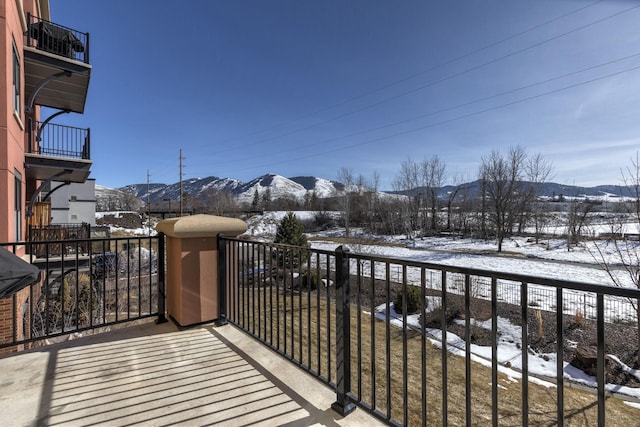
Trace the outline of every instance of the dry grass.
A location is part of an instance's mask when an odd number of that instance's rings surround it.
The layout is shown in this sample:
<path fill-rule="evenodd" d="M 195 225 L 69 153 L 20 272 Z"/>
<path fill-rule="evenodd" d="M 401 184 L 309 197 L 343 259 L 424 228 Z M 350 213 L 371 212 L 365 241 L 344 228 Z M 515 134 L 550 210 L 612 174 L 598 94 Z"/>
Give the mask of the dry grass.
<path fill-rule="evenodd" d="M 407 382 L 404 381 L 403 347 L 404 333 L 402 329 L 371 318 L 365 311 L 359 315 L 354 306 L 351 312 L 352 393 L 366 403 L 400 423 L 411 425 L 422 425 L 422 361 L 426 362 L 426 419 L 428 425 L 440 425 L 443 419 L 442 351 L 428 342 L 423 353 L 421 335 L 413 330 L 406 330 L 406 356 Z M 335 301 L 327 300 L 324 294 L 317 301 L 317 294 L 284 292 L 267 288 L 241 289 L 238 297 L 244 310 L 231 316 L 243 317 L 246 328 L 269 341 L 292 358 L 335 383 L 336 379 L 335 340 Z M 465 358 L 447 353 L 446 383 L 448 388 L 446 412 L 449 425 L 462 425 L 466 423 L 465 399 Z M 492 415 L 491 384 L 491 369 L 476 363 L 471 364 L 471 401 L 472 425 L 490 424 Z M 565 426 L 597 426 L 597 397 L 595 393 L 564 387 Z M 498 412 L 500 425 L 522 425 L 521 406 L 521 382 L 502 374 L 498 374 Z M 556 425 L 556 388 L 542 386 L 529 381 L 529 425 Z M 615 398 L 608 398 L 606 402 L 606 422 L 610 425 L 637 425 L 640 412 Z M 404 416 L 405 389 L 406 393 L 407 420 Z M 389 343 L 389 359 L 385 356 L 387 339 Z M 355 339 L 359 329 L 362 340 L 359 344 Z M 362 350 L 358 361 L 358 345 Z M 358 378 L 358 363 L 362 369 Z M 390 389 L 385 387 L 390 377 Z M 254 323 L 249 322 L 250 317 L 256 319 Z M 373 379 L 375 379 L 375 394 L 373 390 Z"/>

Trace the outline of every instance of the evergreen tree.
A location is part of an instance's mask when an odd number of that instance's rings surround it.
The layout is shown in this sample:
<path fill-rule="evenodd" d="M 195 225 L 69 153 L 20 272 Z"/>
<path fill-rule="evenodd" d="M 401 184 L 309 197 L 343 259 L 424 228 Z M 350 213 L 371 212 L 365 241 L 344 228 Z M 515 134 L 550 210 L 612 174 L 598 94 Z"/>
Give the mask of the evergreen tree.
<path fill-rule="evenodd" d="M 260 202 L 260 198 L 259 193 L 257 188 L 256 187 L 251 205 L 252 210 L 257 210 L 259 207 Z"/>
<path fill-rule="evenodd" d="M 263 193 L 262 200 L 263 209 L 266 210 L 270 210 L 271 206 L 271 193 L 270 188 L 267 188 L 265 192 Z"/>
<path fill-rule="evenodd" d="M 276 234 L 275 243 L 280 243 L 298 246 L 309 247 L 305 234 L 303 225 L 293 212 L 287 212 L 278 225 Z"/>
<path fill-rule="evenodd" d="M 293 212 L 287 212 L 278 225 L 276 234 L 275 243 L 280 243 L 289 245 L 300 246 L 305 248 L 309 247 L 304 231 L 302 223 L 297 218 Z M 308 251 L 305 249 L 279 249 L 277 255 L 278 265 L 287 268 L 294 268 L 305 262 L 308 256 Z"/>

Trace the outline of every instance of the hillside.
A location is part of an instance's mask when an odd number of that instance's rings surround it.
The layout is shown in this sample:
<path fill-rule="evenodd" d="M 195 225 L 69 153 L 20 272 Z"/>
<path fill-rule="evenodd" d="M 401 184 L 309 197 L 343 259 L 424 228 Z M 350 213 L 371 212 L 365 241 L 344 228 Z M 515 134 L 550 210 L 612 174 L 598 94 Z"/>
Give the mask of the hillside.
<path fill-rule="evenodd" d="M 245 183 L 235 179 L 212 176 L 204 178 L 193 178 L 182 182 L 182 190 L 184 195 L 205 203 L 222 194 L 227 194 L 233 197 L 241 204 L 251 204 L 257 191 L 260 197 L 269 192 L 272 200 L 287 199 L 302 202 L 306 196 L 313 193 L 318 199 L 323 199 L 341 196 L 344 190 L 344 184 L 322 178 L 310 176 L 303 176 L 288 178 L 275 174 L 266 174 Z M 96 195 L 99 211 L 105 211 L 122 209 L 134 210 L 146 205 L 148 198 L 152 205 L 160 205 L 170 200 L 175 202 L 179 200 L 180 183 L 166 184 L 154 183 L 146 184 L 133 184 L 117 189 L 96 185 Z M 540 197 L 553 198 L 564 198 L 568 200 L 575 198 L 595 200 L 615 200 L 622 196 L 627 196 L 631 194 L 628 187 L 616 185 L 604 185 L 592 187 L 583 187 L 554 183 L 544 183 L 539 186 Z M 458 194 L 465 192 L 468 198 L 479 197 L 481 185 L 480 181 L 473 181 L 456 186 L 448 185 L 441 187 L 438 192 L 438 197 L 444 201 L 458 188 Z M 391 194 L 414 195 L 425 192 L 425 188 L 417 188 L 407 191 L 396 191 L 380 192 L 381 195 Z"/>
<path fill-rule="evenodd" d="M 239 203 L 252 203 L 256 190 L 261 197 L 269 190 L 272 200 L 284 198 L 302 201 L 307 193 L 314 193 L 319 198 L 327 198 L 340 195 L 342 186 L 338 183 L 326 179 L 308 176 L 287 178 L 274 174 L 266 174 L 245 183 L 231 178 L 221 178 L 213 176 L 204 178 L 195 178 L 183 181 L 182 186 L 183 194 L 204 202 L 220 193 L 225 193 L 234 196 Z M 116 210 L 115 205 L 123 206 L 132 204 L 125 201 L 133 199 L 137 200 L 140 206 L 146 204 L 148 198 L 152 205 L 158 205 L 168 200 L 179 201 L 180 183 L 169 184 L 147 183 L 143 184 L 133 184 L 117 189 L 96 185 L 96 197 L 98 201 L 99 210 Z"/>

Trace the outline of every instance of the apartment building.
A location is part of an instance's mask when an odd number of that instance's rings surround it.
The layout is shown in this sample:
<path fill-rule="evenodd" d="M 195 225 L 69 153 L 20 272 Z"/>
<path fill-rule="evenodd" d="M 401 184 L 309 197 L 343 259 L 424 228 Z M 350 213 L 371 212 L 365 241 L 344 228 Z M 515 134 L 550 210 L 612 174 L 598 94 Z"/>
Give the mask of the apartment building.
<path fill-rule="evenodd" d="M 83 183 L 88 179 L 92 162 L 90 156 L 90 131 L 86 129 L 57 125 L 54 119 L 62 114 L 84 114 L 91 71 L 89 60 L 89 34 L 69 28 L 62 23 L 52 22 L 48 0 L 7 0 L 0 3 L 0 42 L 5 79 L 0 86 L 0 93 L 4 102 L 0 102 L 0 187 L 0 236 L 0 242 L 23 241 L 27 235 L 27 226 L 37 220 L 39 226 L 51 223 L 50 204 L 41 201 L 43 188 L 49 188 L 52 181 L 67 183 Z M 46 117 L 42 114 L 41 107 L 48 107 Z"/>
<path fill-rule="evenodd" d="M 51 225 L 76 224 L 82 223 L 92 226 L 96 225 L 95 219 L 96 207 L 95 180 L 91 178 L 83 183 L 68 183 L 55 181 L 51 182 L 49 189 L 42 190 L 44 195 L 43 201 L 50 204 L 51 220 Z"/>
<path fill-rule="evenodd" d="M 28 225 L 46 226 L 52 224 L 51 201 L 44 200 L 43 193 L 55 181 L 65 184 L 86 183 L 92 163 L 90 155 L 90 130 L 55 124 L 55 118 L 63 114 L 83 114 L 85 108 L 91 72 L 89 57 L 89 34 L 52 21 L 49 0 L 2 0 L 0 4 L 0 65 L 5 71 L 0 86 L 0 242 L 23 242 L 29 239 Z M 12 307 L 28 307 L 29 289 L 19 290 L 25 283 L 6 292 L 0 291 L 0 341 L 9 334 L 19 338 L 30 325 L 9 316 L 17 316 L 20 310 L 12 311 Z M 17 256 L 26 257 L 29 245 L 15 245 L 10 248 Z M 12 282 L 3 277 L 1 283 Z M 10 270 L 0 268 L 0 272 Z"/>

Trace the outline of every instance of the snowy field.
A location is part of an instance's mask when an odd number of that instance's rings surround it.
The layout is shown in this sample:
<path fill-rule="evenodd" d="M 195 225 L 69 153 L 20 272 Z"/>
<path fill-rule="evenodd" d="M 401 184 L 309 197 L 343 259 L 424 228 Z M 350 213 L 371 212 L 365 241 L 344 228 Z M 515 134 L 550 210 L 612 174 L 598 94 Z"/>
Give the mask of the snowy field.
<path fill-rule="evenodd" d="M 358 229 L 352 229 L 352 236 L 378 241 L 384 244 L 357 244 L 349 247 L 353 252 L 461 267 L 531 275 L 549 278 L 610 285 L 611 277 L 597 264 L 602 260 L 593 242 L 586 242 L 567 250 L 566 239 L 543 239 L 537 244 L 529 237 L 517 237 L 505 240 L 503 244 L 503 254 L 496 253 L 497 243 L 493 240 L 484 240 L 434 237 L 409 240 L 404 236 L 375 236 L 365 233 Z M 270 240 L 275 237 L 277 225 L 286 212 L 268 212 L 263 215 L 255 216 L 247 220 L 248 228 L 246 235 Z M 306 235 L 313 249 L 333 250 L 342 243 L 329 241 L 333 237 L 344 237 L 344 229 L 336 229 Z M 619 262 L 611 244 L 605 241 L 598 244 L 608 263 L 615 264 Z M 316 212 L 303 211 L 294 213 L 302 221 L 312 221 Z M 620 275 L 620 280 L 628 286 L 634 286 L 627 276 Z"/>

